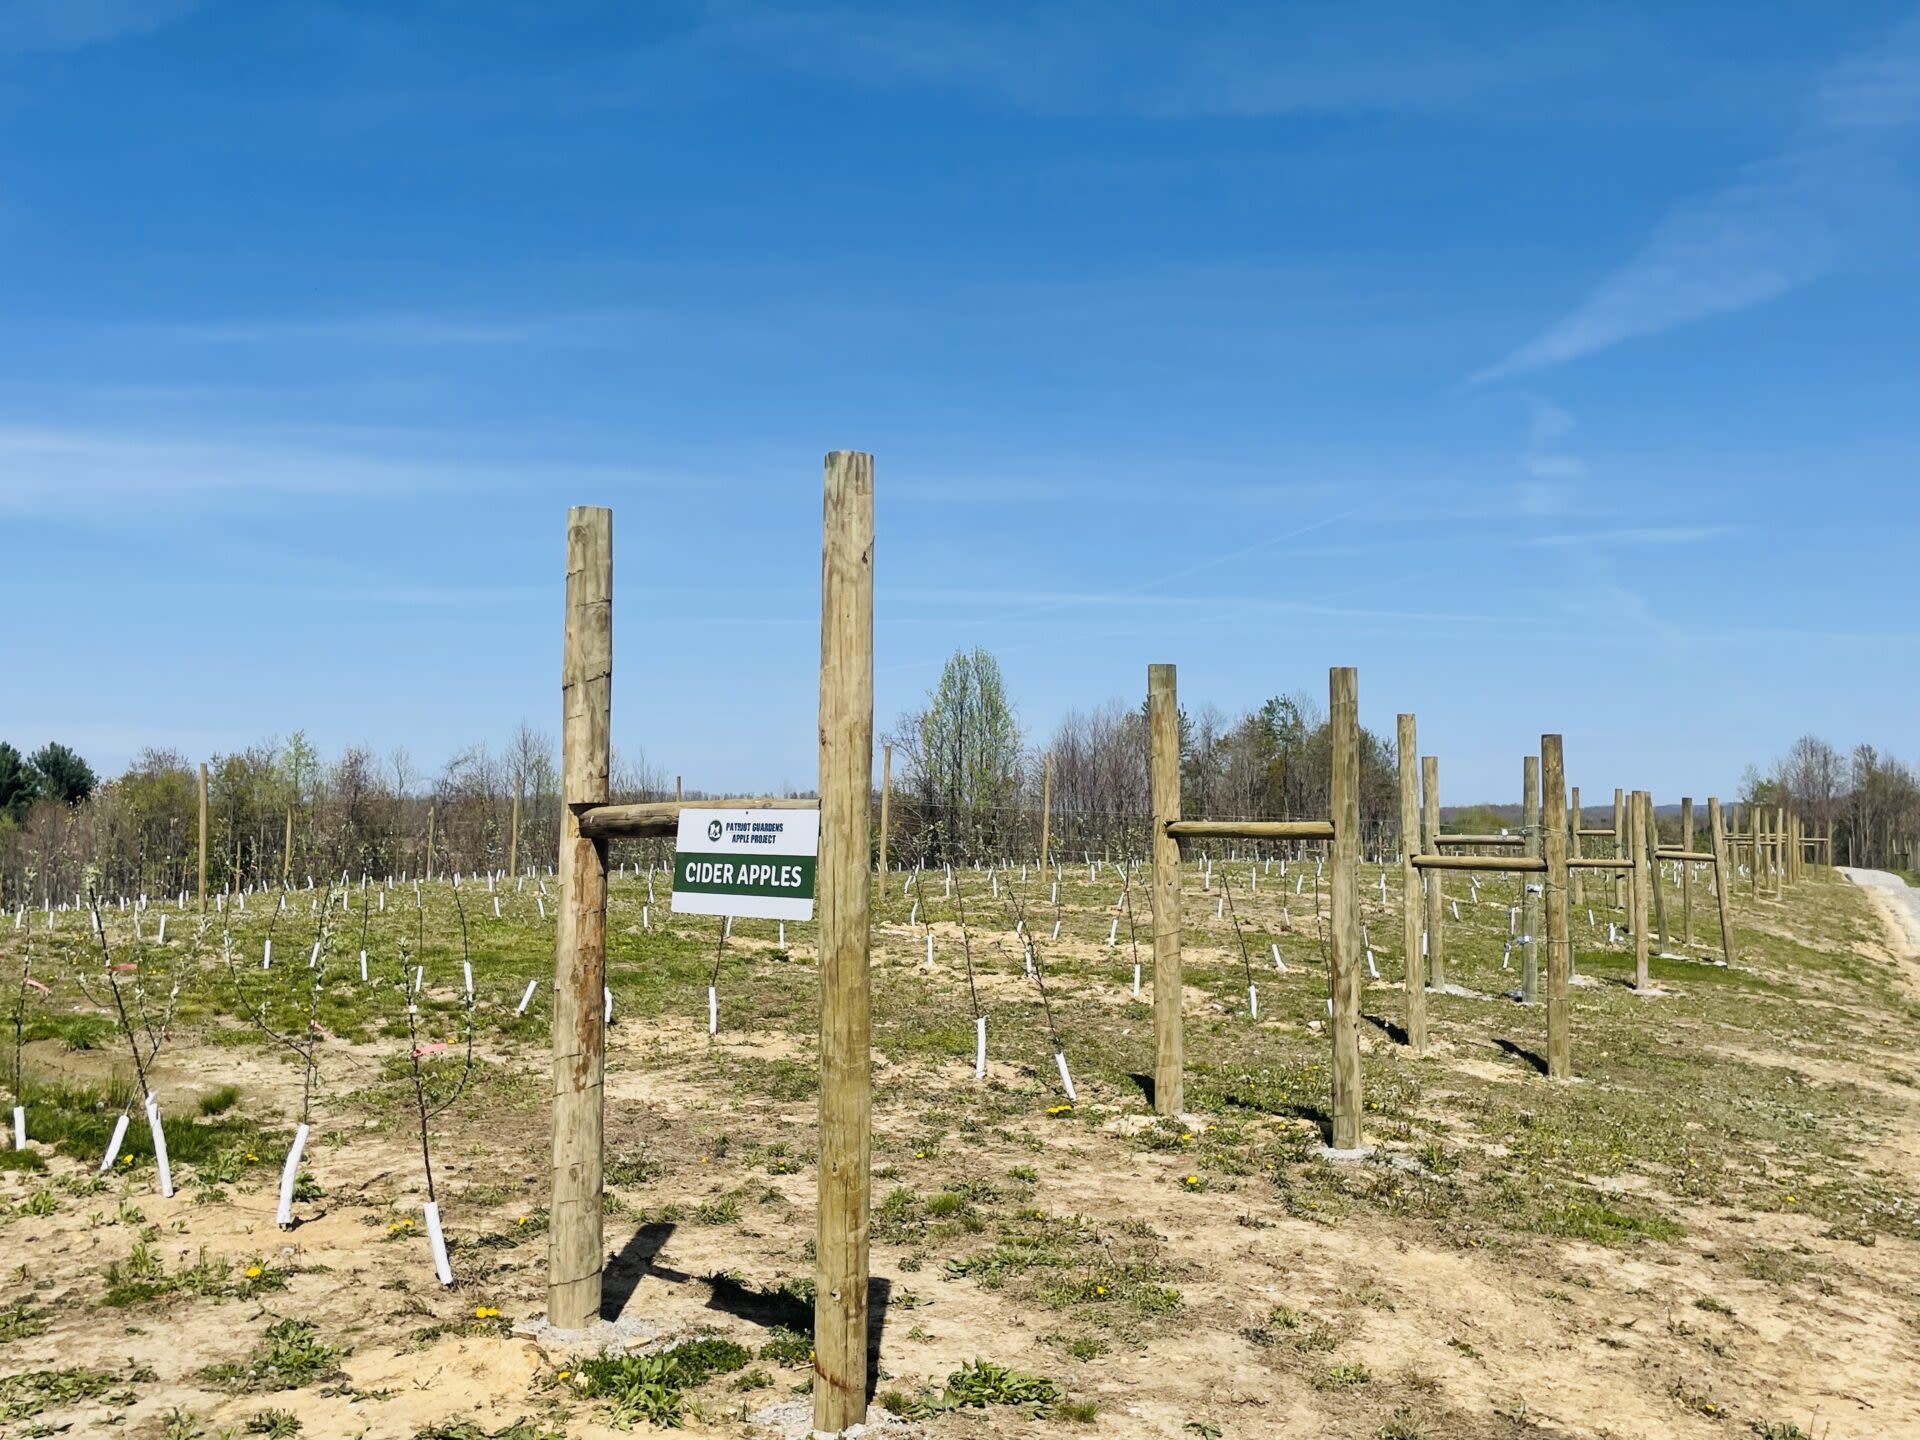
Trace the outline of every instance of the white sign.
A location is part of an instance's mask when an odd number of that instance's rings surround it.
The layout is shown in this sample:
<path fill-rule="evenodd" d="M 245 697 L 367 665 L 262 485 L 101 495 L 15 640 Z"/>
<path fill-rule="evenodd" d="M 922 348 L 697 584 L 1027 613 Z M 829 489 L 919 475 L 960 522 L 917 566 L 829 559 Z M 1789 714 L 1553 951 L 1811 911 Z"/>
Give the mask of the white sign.
<path fill-rule="evenodd" d="M 701 809 L 682 808 L 677 833 L 672 910 L 681 914 L 721 915 L 805 921 L 813 918 L 820 812 L 812 809 Z"/>

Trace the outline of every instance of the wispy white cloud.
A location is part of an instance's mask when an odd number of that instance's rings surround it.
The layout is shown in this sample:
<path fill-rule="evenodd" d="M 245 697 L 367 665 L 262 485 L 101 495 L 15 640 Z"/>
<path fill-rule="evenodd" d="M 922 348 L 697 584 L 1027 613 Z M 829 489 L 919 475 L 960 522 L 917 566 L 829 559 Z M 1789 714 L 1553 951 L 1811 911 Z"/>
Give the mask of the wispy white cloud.
<path fill-rule="evenodd" d="M 8 0 L 0 6 L 0 54 L 74 50 L 152 32 L 196 9 L 200 0 Z"/>
<path fill-rule="evenodd" d="M 328 446 L 246 434 L 197 439 L 91 430 L 43 428 L 0 423 L 0 513 L 100 513 L 103 507 L 162 506 L 187 497 L 225 492 L 246 495 L 387 495 L 553 483 L 656 482 L 662 477 L 635 468 L 489 460 L 428 450 L 404 436 L 387 448 L 372 444 Z"/>
<path fill-rule="evenodd" d="M 1734 533 L 1735 527 L 1727 524 L 1710 525 L 1639 527 L 1557 532 L 1526 537 L 1518 543 L 1533 547 L 1618 546 L 1650 546 L 1700 543 Z"/>
<path fill-rule="evenodd" d="M 1296 114 L 1424 111 L 1455 107 L 1492 92 L 1550 83 L 1554 75 L 1589 61 L 1602 44 L 1598 30 L 1573 43 L 1563 28 L 1464 34 L 1459 23 L 1427 24 L 1412 16 L 1390 28 L 1265 7 L 1069 3 L 990 16 L 977 9 L 936 15 L 891 5 L 794 6 L 757 0 L 713 4 L 699 38 L 792 68 L 839 75 L 857 83 L 948 87 L 969 90 L 1020 108 L 1048 112 L 1247 117 Z"/>
<path fill-rule="evenodd" d="M 1677 204 L 1630 262 L 1607 278 L 1573 311 L 1472 379 L 1481 383 L 1544 369 L 1638 338 L 1771 301 L 1826 274 L 1861 233 L 1889 219 L 1893 198 L 1904 193 L 1896 147 L 1920 118 L 1920 14 L 1894 31 L 1880 48 L 1832 67 L 1816 84 L 1800 125 L 1781 153 L 1751 167 L 1726 186 Z"/>

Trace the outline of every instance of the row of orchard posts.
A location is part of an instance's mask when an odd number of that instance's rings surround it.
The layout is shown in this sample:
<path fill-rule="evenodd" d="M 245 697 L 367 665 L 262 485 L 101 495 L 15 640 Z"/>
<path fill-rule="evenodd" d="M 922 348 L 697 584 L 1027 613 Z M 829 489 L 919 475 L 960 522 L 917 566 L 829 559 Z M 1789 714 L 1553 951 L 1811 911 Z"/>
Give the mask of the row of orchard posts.
<path fill-rule="evenodd" d="M 815 1431 L 837 1433 L 865 1419 L 867 1401 L 871 1098 L 869 972 L 872 885 L 874 480 L 871 456 L 837 451 L 825 459 L 818 801 L 727 800 L 722 805 L 819 805 L 818 884 L 821 1073 L 813 1400 Z M 607 866 L 609 840 L 673 835 L 681 803 L 611 804 L 612 512 L 583 506 L 569 512 L 563 661 L 561 901 L 556 932 L 552 1086 L 553 1122 L 547 1318 L 560 1330 L 584 1330 L 601 1318 L 605 1250 L 603 1176 Z M 1615 870 L 1644 902 L 1648 868 L 1667 858 L 1689 865 L 1713 859 L 1724 934 L 1728 928 L 1719 802 L 1709 801 L 1713 855 L 1693 853 L 1690 826 L 1678 852 L 1658 849 L 1646 796 L 1616 796 L 1615 855 L 1583 856 L 1577 806 L 1570 817 L 1561 736 L 1548 734 L 1524 763 L 1522 835 L 1446 835 L 1439 830 L 1438 759 L 1419 756 L 1415 716 L 1400 715 L 1399 736 L 1407 1042 L 1416 1054 L 1427 1048 L 1426 990 L 1445 984 L 1441 879 L 1447 871 L 1513 872 L 1524 877 L 1523 999 L 1544 998 L 1548 1075 L 1571 1076 L 1569 986 L 1574 964 L 1569 893 L 1585 869 Z M 1364 1145 L 1360 1028 L 1364 942 L 1359 891 L 1361 743 L 1355 670 L 1329 671 L 1332 774 L 1328 817 L 1309 820 L 1183 820 L 1181 813 L 1179 716 L 1175 667 L 1155 664 L 1148 669 L 1154 1001 L 1154 1108 L 1170 1116 L 1184 1110 L 1181 842 L 1228 839 L 1326 843 L 1330 848 L 1331 1146 L 1349 1152 Z M 891 754 L 882 760 L 880 884 L 885 885 Z M 1047 852 L 1051 770 L 1043 781 L 1042 856 Z M 1644 950 L 1647 924 L 1636 912 L 1636 945 Z M 1545 937 L 1544 987 L 1537 953 Z"/>

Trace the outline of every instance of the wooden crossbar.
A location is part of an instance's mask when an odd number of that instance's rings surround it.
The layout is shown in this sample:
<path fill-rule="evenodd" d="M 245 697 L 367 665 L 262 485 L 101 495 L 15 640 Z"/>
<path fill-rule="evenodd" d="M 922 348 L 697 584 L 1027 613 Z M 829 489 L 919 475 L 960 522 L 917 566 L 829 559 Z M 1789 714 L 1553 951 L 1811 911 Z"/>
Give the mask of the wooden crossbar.
<path fill-rule="evenodd" d="M 1627 858 L 1599 857 L 1572 857 L 1567 861 L 1569 869 L 1617 870 L 1621 871 L 1632 870 L 1635 861 Z"/>
<path fill-rule="evenodd" d="M 1336 838 L 1335 824 L 1329 820 L 1265 821 L 1202 820 L 1172 820 L 1164 823 L 1165 834 L 1174 839 L 1310 840 L 1330 842 Z"/>
<path fill-rule="evenodd" d="M 1662 848 L 1655 851 L 1658 859 L 1696 862 L 1701 863 L 1712 863 L 1716 857 L 1711 853 Z"/>
<path fill-rule="evenodd" d="M 1433 837 L 1436 845 L 1463 845 L 1522 848 L 1525 844 L 1525 836 L 1501 834 L 1440 834 Z"/>
<path fill-rule="evenodd" d="M 1545 872 L 1548 868 L 1544 858 L 1524 855 L 1510 856 L 1419 854 L 1411 858 L 1412 866 L 1422 870 L 1443 870 L 1506 872 Z"/>
<path fill-rule="evenodd" d="M 591 805 L 576 811 L 580 834 L 593 839 L 627 839 L 672 836 L 677 832 L 680 812 L 687 808 L 814 810 L 819 808 L 819 800 L 812 797 L 798 798 L 743 797 L 691 802 L 669 801 L 622 804 Z"/>

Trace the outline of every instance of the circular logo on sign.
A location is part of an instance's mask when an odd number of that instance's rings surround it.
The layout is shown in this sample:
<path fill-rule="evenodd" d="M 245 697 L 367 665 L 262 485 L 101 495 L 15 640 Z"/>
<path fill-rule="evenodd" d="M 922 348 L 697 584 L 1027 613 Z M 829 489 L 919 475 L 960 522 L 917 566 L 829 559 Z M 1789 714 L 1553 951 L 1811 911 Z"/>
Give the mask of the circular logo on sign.
<path fill-rule="evenodd" d="M 709 841 L 717 841 L 721 838 L 723 831 L 722 821 L 715 819 L 709 822 L 707 829 Z"/>

